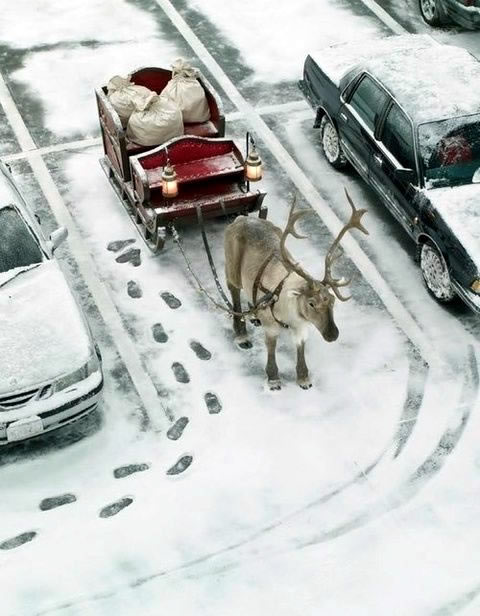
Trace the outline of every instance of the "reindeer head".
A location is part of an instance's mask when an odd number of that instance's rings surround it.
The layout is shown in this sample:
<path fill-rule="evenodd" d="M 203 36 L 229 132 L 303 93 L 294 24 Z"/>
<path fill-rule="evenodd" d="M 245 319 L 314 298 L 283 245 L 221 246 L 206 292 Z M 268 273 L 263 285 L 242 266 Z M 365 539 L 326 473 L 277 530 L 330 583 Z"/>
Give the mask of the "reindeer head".
<path fill-rule="evenodd" d="M 365 209 L 356 209 L 346 189 L 344 190 L 352 210 L 350 219 L 342 228 L 333 242 L 325 257 L 325 272 L 323 280 L 318 281 L 305 272 L 298 262 L 294 262 L 285 247 L 285 243 L 288 235 L 301 239 L 306 237 L 297 234 L 295 227 L 296 221 L 310 211 L 306 210 L 294 212 L 297 197 L 294 197 L 286 227 L 281 235 L 280 250 L 282 259 L 288 270 L 295 272 L 305 281 L 298 287 L 289 292 L 297 298 L 298 312 L 305 320 L 313 324 L 327 342 L 335 341 L 338 337 L 338 329 L 335 323 L 333 313 L 335 298 L 346 302 L 350 297 L 343 297 L 339 289 L 349 284 L 352 280 L 336 279 L 332 276 L 331 270 L 333 262 L 343 254 L 343 250 L 338 244 L 349 229 L 356 228 L 368 235 L 368 231 L 361 224 L 361 217 L 366 213 Z"/>

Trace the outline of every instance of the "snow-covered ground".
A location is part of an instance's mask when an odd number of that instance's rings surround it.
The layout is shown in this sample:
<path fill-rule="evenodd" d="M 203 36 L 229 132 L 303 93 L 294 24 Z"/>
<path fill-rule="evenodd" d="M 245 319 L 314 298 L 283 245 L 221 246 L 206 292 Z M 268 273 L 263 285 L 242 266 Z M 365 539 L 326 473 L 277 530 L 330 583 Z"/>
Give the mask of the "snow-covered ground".
<path fill-rule="evenodd" d="M 169 612 L 185 616 L 252 615 L 425 615 L 476 614 L 480 608 L 478 504 L 478 319 L 463 309 L 443 310 L 428 297 L 411 254 L 411 247 L 377 200 L 353 173 L 343 175 L 330 169 L 320 154 L 310 114 L 296 87 L 305 53 L 333 42 L 385 35 L 389 29 L 360 3 L 341 0 L 302 0 L 294 4 L 245 1 L 91 0 L 70 2 L 18 0 L 0 13 L 3 46 L 0 97 L 5 119 L 0 152 L 10 156 L 13 172 L 28 200 L 39 210 L 46 234 L 58 223 L 70 226 L 70 244 L 63 252 L 65 265 L 89 317 L 105 358 L 106 386 L 102 409 L 85 421 L 44 438 L 0 450 L 0 584 L 2 616 L 31 616 L 40 614 L 146 616 Z M 192 60 L 216 84 L 230 114 L 226 132 L 242 146 L 246 129 L 254 129 L 266 165 L 265 188 L 270 219 L 283 225 L 292 193 L 318 211 L 300 225 L 310 239 L 290 242 L 291 249 L 309 271 L 321 276 L 323 257 L 348 209 L 342 189 L 346 184 L 356 203 L 367 206 L 369 237 L 346 241 L 347 255 L 337 267 L 355 275 L 351 301 L 335 307 L 340 339 L 329 346 L 312 330 L 307 352 L 314 388 L 304 392 L 295 385 L 294 346 L 286 335 L 277 352 L 284 388 L 275 394 L 264 389 L 264 350 L 261 331 L 250 326 L 254 347 L 246 352 L 234 347 L 230 321 L 198 293 L 172 240 L 158 257 L 147 250 L 98 163 L 101 154 L 93 90 L 113 75 L 144 65 L 167 65 L 180 54 Z M 184 246 L 207 289 L 216 294 L 197 229 L 183 231 Z M 207 228 L 218 270 L 222 271 L 224 221 L 214 221 Z"/>

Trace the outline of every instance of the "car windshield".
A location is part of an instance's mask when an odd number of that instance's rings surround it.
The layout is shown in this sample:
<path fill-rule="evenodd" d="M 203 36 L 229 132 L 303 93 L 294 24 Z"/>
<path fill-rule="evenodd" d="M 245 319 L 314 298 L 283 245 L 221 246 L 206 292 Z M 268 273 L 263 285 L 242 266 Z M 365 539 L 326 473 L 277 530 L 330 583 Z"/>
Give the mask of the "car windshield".
<path fill-rule="evenodd" d="M 16 268 L 29 266 L 29 265 L 41 263 L 43 259 L 42 252 L 35 238 L 24 221 L 13 206 L 8 206 L 0 210 L 0 274 Z"/>
<path fill-rule="evenodd" d="M 480 182 L 480 114 L 473 114 L 419 125 L 418 131 L 420 154 L 423 165 L 426 187 L 456 186 Z"/>

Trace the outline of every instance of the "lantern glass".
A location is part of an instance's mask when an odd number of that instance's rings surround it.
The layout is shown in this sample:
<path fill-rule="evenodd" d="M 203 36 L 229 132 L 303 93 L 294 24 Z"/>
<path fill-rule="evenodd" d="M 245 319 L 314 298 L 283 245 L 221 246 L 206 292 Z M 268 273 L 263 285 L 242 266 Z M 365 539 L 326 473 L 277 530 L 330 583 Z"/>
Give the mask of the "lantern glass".
<path fill-rule="evenodd" d="M 178 187 L 177 176 L 173 167 L 172 167 L 168 161 L 162 173 L 162 195 L 167 198 L 175 198 L 178 194 Z"/>
<path fill-rule="evenodd" d="M 262 162 L 254 146 L 251 152 L 249 153 L 245 163 L 245 176 L 247 180 L 253 182 L 261 180 L 263 175 Z"/>

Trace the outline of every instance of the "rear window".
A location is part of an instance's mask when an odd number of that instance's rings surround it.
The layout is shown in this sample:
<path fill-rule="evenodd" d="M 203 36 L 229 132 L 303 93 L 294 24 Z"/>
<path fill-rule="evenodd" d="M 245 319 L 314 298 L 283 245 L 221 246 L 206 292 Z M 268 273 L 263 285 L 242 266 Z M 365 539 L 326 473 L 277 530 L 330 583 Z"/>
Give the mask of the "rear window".
<path fill-rule="evenodd" d="M 39 263 L 43 260 L 42 252 L 36 240 L 26 224 L 13 206 L 8 206 L 0 210 L 0 273 L 6 272 L 12 269 Z"/>
<path fill-rule="evenodd" d="M 480 113 L 467 116 L 462 116 L 419 125 L 418 132 L 420 151 L 427 187 L 437 187 L 462 185 L 480 182 Z"/>

